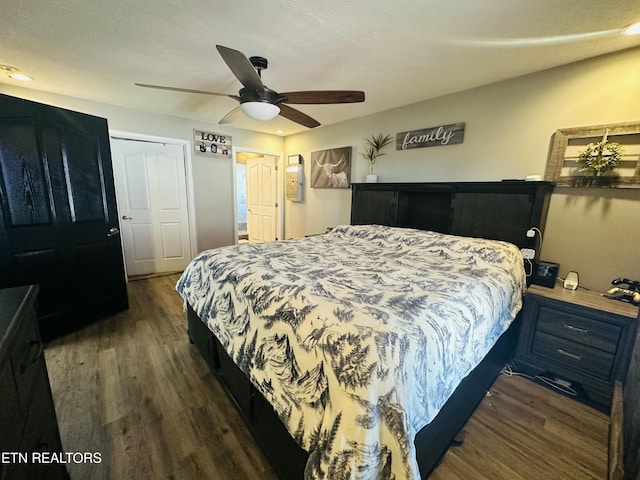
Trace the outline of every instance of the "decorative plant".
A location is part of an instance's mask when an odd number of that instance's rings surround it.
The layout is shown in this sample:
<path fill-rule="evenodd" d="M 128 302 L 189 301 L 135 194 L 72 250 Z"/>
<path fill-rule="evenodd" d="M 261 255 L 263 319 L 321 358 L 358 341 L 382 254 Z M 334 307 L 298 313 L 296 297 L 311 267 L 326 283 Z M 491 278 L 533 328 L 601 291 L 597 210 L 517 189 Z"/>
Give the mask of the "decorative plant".
<path fill-rule="evenodd" d="M 608 129 L 601 141 L 596 143 L 589 143 L 584 151 L 580 152 L 578 161 L 582 167 L 579 171 L 585 171 L 595 176 L 602 176 L 608 170 L 617 166 L 622 156 L 622 148 L 619 143 L 611 142 L 607 141 Z"/>
<path fill-rule="evenodd" d="M 370 138 L 365 138 L 365 150 L 360 154 L 369 161 L 370 165 L 368 173 L 373 174 L 374 165 L 376 160 L 379 156 L 386 155 L 381 150 L 393 141 L 393 137 L 390 134 L 384 135 L 380 133 L 376 135 L 372 134 Z"/>

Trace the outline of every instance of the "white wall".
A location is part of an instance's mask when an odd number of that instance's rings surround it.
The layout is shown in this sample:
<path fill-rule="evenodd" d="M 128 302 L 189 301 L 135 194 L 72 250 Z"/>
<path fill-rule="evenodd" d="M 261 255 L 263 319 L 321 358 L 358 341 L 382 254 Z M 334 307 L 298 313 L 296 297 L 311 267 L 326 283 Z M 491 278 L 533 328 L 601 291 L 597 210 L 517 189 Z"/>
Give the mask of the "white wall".
<path fill-rule="evenodd" d="M 544 173 L 553 133 L 561 128 L 624 122 L 640 122 L 640 48 L 629 50 L 482 87 L 338 124 L 308 131 L 285 138 L 285 155 L 303 154 L 306 179 L 310 177 L 310 155 L 313 151 L 353 145 L 352 182 L 364 182 L 368 164 L 361 156 L 364 137 L 380 132 L 394 135 L 399 132 L 461 122 L 466 122 L 464 144 L 396 151 L 394 146 L 386 147 L 387 154 L 376 162 L 376 172 L 382 181 L 398 182 L 415 181 L 466 181 L 497 180 Z M 542 255 L 543 260 L 559 263 L 561 277 L 571 270 L 578 271 L 583 286 L 603 291 L 614 277 L 640 278 L 640 255 L 637 248 L 640 235 L 640 189 L 587 189 L 557 188 L 552 197 Z M 350 222 L 350 190 L 312 189 L 306 183 L 303 204 L 285 203 L 285 238 L 321 232 L 330 226 Z"/>
<path fill-rule="evenodd" d="M 233 146 L 279 152 L 283 150 L 283 137 L 235 129 L 214 123 L 207 123 L 110 105 L 0 84 L 0 93 L 6 94 L 102 117 L 107 119 L 110 130 L 122 131 L 189 140 L 193 148 L 193 130 L 195 129 L 231 135 Z M 233 173 L 234 163 L 230 160 L 193 155 L 193 177 L 198 251 L 223 245 L 234 244 L 235 238 L 233 191 Z"/>

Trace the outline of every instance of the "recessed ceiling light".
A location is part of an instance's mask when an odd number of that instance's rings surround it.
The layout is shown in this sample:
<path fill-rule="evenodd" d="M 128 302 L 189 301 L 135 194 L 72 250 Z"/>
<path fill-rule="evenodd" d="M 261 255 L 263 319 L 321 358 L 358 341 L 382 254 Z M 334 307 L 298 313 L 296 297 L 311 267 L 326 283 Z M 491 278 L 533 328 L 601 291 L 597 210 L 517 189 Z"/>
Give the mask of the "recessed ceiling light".
<path fill-rule="evenodd" d="M 0 65 L 0 71 L 5 73 L 11 78 L 22 81 L 31 81 L 34 79 L 27 75 L 20 73 L 20 70 L 18 68 L 8 65 Z"/>
<path fill-rule="evenodd" d="M 628 26 L 623 29 L 623 33 L 626 35 L 633 35 L 640 34 L 640 22 L 637 22 L 633 24 Z"/>
<path fill-rule="evenodd" d="M 276 132 L 274 133 L 279 134 L 283 134 L 285 133 L 284 130 L 279 129 L 274 131 Z"/>
<path fill-rule="evenodd" d="M 20 73 L 13 73 L 8 75 L 10 76 L 9 77 L 16 80 L 23 81 L 31 81 L 34 79 L 33 78 L 27 75 Z"/>

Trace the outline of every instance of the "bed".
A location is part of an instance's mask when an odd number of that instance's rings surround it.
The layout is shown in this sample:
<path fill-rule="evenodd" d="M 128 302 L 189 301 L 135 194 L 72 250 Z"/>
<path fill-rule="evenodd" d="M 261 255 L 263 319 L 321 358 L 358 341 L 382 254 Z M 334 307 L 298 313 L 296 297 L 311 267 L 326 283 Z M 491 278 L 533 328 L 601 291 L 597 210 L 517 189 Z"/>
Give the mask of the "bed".
<path fill-rule="evenodd" d="M 508 242 L 457 236 L 430 231 L 375 225 L 342 225 L 325 234 L 301 239 L 224 247 L 200 253 L 184 272 L 176 286 L 186 305 L 190 336 L 232 398 L 281 479 L 426 479 L 495 378 L 513 348 L 518 323 L 516 319 L 526 285 L 523 260 L 518 247 Z"/>

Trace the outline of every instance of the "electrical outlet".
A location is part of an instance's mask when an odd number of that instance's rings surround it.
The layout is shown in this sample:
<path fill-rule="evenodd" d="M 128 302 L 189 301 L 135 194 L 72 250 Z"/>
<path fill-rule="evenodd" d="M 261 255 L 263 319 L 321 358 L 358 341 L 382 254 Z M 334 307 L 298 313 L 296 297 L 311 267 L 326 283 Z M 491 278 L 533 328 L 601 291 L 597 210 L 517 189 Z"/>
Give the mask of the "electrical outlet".
<path fill-rule="evenodd" d="M 531 260 L 535 258 L 535 253 L 536 253 L 534 249 L 522 248 L 521 251 L 523 258 Z"/>

